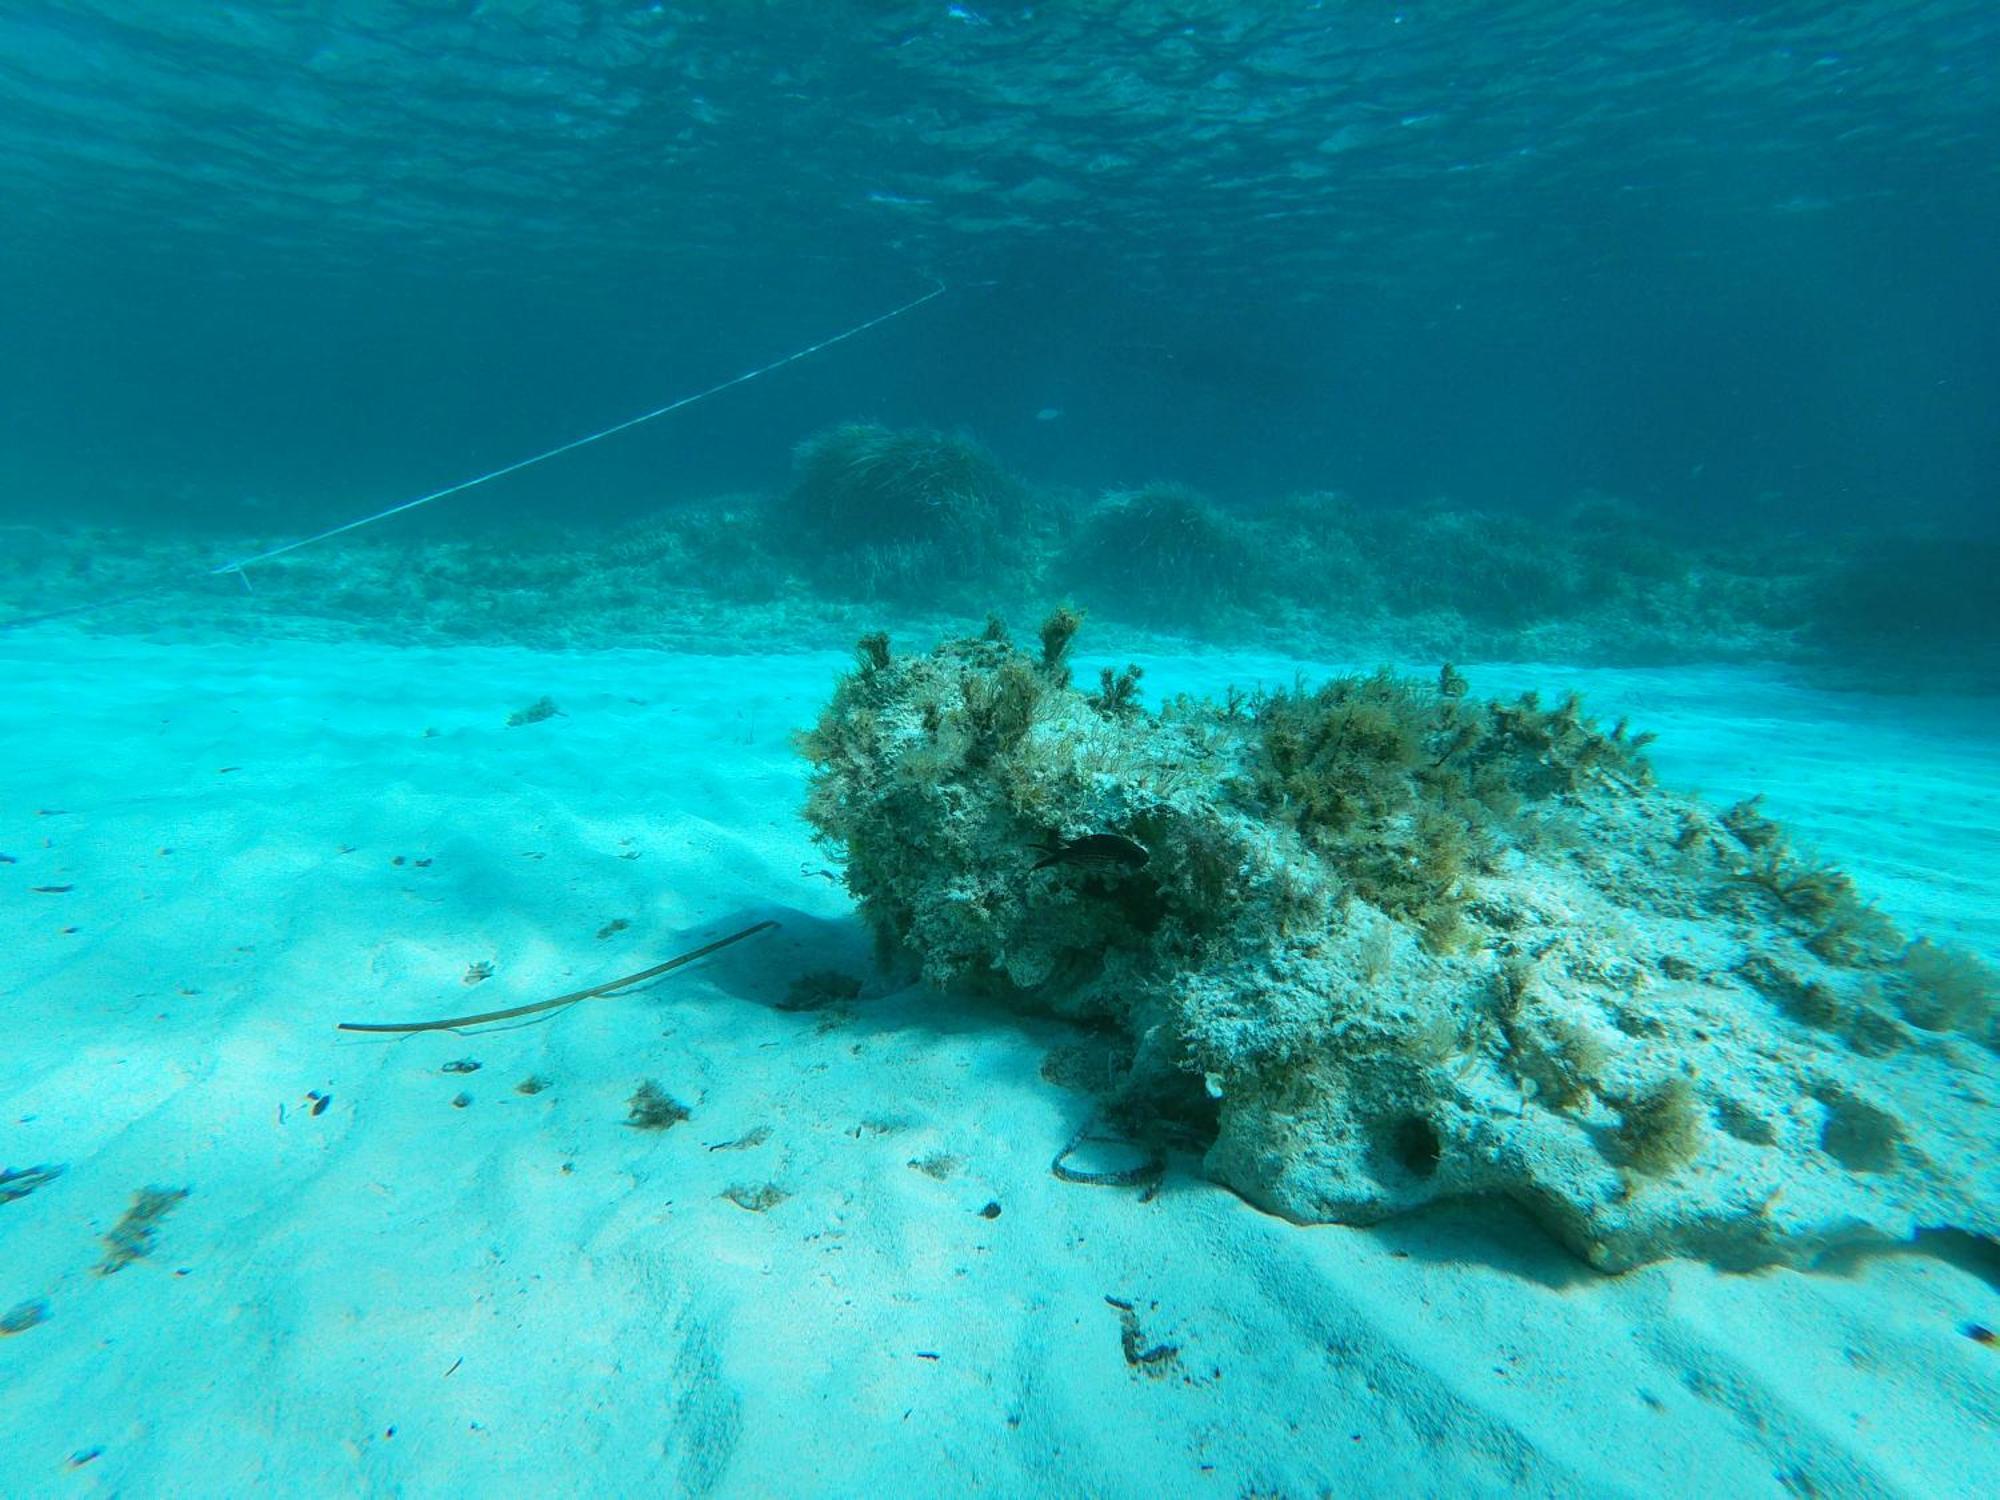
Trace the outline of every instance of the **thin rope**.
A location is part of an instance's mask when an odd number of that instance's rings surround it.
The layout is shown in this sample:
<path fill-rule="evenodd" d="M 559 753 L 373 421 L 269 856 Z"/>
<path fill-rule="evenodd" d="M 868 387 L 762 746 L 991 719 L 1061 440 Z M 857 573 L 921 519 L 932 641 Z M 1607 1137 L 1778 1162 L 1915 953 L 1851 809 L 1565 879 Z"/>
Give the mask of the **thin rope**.
<path fill-rule="evenodd" d="M 767 919 L 659 964 L 619 979 L 543 1001 L 476 1014 L 414 1022 L 392 1023 L 343 1022 L 336 1025 L 340 1031 L 401 1034 L 442 1030 L 453 1030 L 517 1018 L 565 1007 L 592 998 L 616 998 L 630 987 L 691 963 L 753 935 L 780 925 L 774 920 Z"/>
<path fill-rule="evenodd" d="M 210 568 L 209 576 L 241 574 L 245 568 L 361 528 L 520 471 L 659 418 L 784 367 L 840 343 L 914 309 L 941 295 L 946 289 L 942 283 L 929 293 L 819 342 L 757 368 L 611 426 L 430 493 L 287 544 Z"/>
<path fill-rule="evenodd" d="M 463 481 L 289 543 L 205 569 L 201 576 L 214 577 L 236 574 L 247 590 L 249 582 L 245 569 L 490 482 L 642 425 L 812 356 L 911 311 L 943 294 L 948 289 L 941 283 L 930 292 L 839 333 L 752 370 L 613 425 Z M 152 598 L 167 591 L 172 585 L 166 583 L 108 598 L 0 621 L 0 632 Z"/>

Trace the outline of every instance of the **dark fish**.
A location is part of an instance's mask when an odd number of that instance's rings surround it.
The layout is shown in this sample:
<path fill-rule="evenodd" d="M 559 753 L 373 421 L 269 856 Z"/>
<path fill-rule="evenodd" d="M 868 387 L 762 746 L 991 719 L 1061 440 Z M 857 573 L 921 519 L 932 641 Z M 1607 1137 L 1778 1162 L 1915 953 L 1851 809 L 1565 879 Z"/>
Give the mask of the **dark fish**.
<path fill-rule="evenodd" d="M 1136 872 L 1148 863 L 1150 854 L 1143 846 L 1124 836 L 1106 833 L 1087 834 L 1065 844 L 1053 835 L 1036 848 L 1043 856 L 1031 869 L 1038 870 L 1055 866 L 1069 866 L 1093 872 L 1118 874 Z"/>

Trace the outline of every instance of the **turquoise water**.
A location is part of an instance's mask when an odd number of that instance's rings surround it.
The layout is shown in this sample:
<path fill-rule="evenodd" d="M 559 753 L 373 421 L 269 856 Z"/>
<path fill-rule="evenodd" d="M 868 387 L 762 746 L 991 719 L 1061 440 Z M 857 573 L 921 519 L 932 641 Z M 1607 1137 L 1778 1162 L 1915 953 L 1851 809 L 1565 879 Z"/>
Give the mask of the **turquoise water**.
<path fill-rule="evenodd" d="M 375 0 L 278 4 L 23 0 L 0 9 L 0 740 L 0 1489 L 12 1494 L 1410 1495 L 1985 1494 L 2000 1463 L 1995 1252 L 2000 839 L 2000 10 L 1972 3 L 589 3 L 585 0 Z M 1374 727 L 1389 765 L 1327 757 L 1367 797 L 1438 796 L 1357 825 L 1276 739 Z M 502 1010 L 593 991 L 515 1028 L 365 1036 L 335 1027 Z M 1402 676 L 1374 717 L 1286 691 L 1384 663 Z M 1151 874 L 1026 866 L 1099 833 Z M 1336 1063 L 1389 1134 L 1349 1152 Z M 614 982 L 733 932 L 736 945 L 630 990 Z M 1690 1111 L 1673 1150 L 1631 1144 L 1645 1111 Z M 1408 872 L 1462 835 L 1463 884 Z M 1380 1101 L 1427 1047 L 1420 1109 Z M 1044 644 L 1059 605 L 1083 612 L 1072 654 Z M 1196 1063 L 1240 1030 L 1255 1066 Z"/>

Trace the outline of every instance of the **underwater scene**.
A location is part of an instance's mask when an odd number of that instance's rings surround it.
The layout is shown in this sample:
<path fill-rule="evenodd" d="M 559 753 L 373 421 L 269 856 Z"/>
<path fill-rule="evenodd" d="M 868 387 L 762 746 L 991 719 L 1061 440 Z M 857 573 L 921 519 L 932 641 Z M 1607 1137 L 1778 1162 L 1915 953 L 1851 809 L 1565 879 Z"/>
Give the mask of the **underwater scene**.
<path fill-rule="evenodd" d="M 1966 1497 L 2000 1494 L 2000 9 L 1963 0 L 1336 3 L 1226 0 L 16 0 L 0 17 L 0 1309 L 0 1492 L 10 1496 L 1423 1497 Z"/>

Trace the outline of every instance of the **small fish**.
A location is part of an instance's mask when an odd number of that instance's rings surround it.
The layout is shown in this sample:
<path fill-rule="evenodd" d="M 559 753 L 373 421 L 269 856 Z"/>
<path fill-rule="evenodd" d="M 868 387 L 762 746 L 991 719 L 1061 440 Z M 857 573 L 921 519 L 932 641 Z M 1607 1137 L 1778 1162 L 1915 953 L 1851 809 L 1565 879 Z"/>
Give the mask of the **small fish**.
<path fill-rule="evenodd" d="M 1037 870 L 1062 865 L 1099 873 L 1131 873 L 1144 868 L 1150 858 L 1149 852 L 1137 842 L 1117 834 L 1093 833 L 1065 843 L 1053 834 L 1035 849 L 1044 856 L 1031 868 Z"/>
<path fill-rule="evenodd" d="M 75 887 L 71 884 L 28 887 L 29 893 L 48 894 L 62 894 L 71 892 Z"/>

